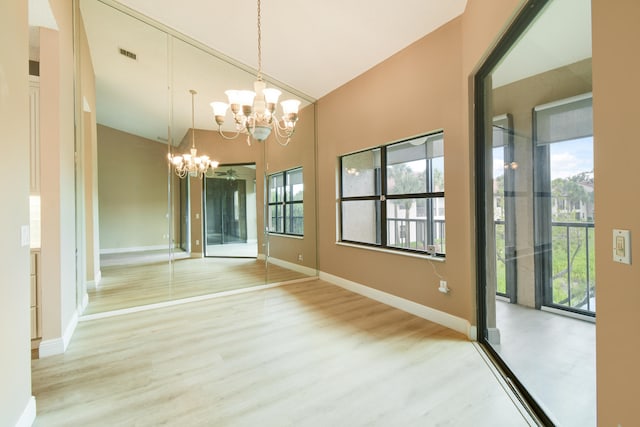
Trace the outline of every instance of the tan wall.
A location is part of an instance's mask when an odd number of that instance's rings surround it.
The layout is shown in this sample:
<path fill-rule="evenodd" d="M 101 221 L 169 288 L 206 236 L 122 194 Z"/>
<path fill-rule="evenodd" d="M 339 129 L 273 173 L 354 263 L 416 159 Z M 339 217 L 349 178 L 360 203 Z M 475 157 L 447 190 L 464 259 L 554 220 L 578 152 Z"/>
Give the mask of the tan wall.
<path fill-rule="evenodd" d="M 48 341 L 61 339 L 76 313 L 75 214 L 74 121 L 74 73 L 72 7 L 71 2 L 64 0 L 49 0 L 59 31 L 40 29 L 40 72 L 41 166 L 41 229 L 43 345 Z"/>
<path fill-rule="evenodd" d="M 3 141 L 3 158 L 11 167 L 2 169 L 0 176 L 3 207 L 0 211 L 3 238 L 0 243 L 1 276 L 0 281 L 0 341 L 3 345 L 0 354 L 0 426 L 15 426 L 27 406 L 31 395 L 30 352 L 29 277 L 29 246 L 21 246 L 21 226 L 29 224 L 29 134 L 27 2 L 20 0 L 10 0 L 3 3 L 0 19 L 0 96 L 0 125 Z"/>
<path fill-rule="evenodd" d="M 462 90 L 462 19 L 459 17 L 318 101 L 319 267 L 321 271 L 363 284 L 475 322 L 470 315 L 473 291 L 469 264 L 471 239 L 469 229 L 469 143 L 462 133 L 463 109 L 465 99 Z M 398 254 L 392 254 L 336 245 L 336 177 L 337 157 L 343 154 L 429 132 L 444 128 L 446 214 L 447 218 L 447 258 L 445 263 L 434 263 L 433 267 L 447 280 L 452 292 L 446 296 L 437 290 L 439 281 L 428 261 Z"/>
<path fill-rule="evenodd" d="M 98 124 L 97 129 L 98 153 L 99 226 L 101 251 L 123 250 L 139 248 L 168 246 L 169 223 L 168 218 L 167 145 L 104 126 Z"/>
<path fill-rule="evenodd" d="M 268 167 L 267 174 L 274 173 L 303 166 L 304 200 L 304 238 L 295 238 L 271 235 L 269 239 L 270 249 L 270 256 L 285 261 L 314 269 L 316 268 L 316 179 L 315 156 L 315 105 L 310 105 L 301 111 L 295 134 L 288 146 L 280 146 L 271 136 L 267 143 L 267 156 Z M 303 260 L 299 262 L 298 255 L 302 255 Z"/>
<path fill-rule="evenodd" d="M 637 331 L 640 294 L 640 201 L 638 197 L 640 146 L 638 142 L 637 122 L 640 112 L 638 71 L 640 67 L 640 56 L 634 47 L 640 39 L 640 3 L 634 0 L 609 1 L 605 0 L 592 0 L 593 46 L 593 76 L 595 176 L 597 307 L 597 319 L 596 323 L 598 426 L 630 426 L 638 424 L 637 391 L 640 380 L 640 370 L 637 356 L 640 351 L 640 339 Z M 631 229 L 632 265 L 624 265 L 612 261 L 612 229 Z"/>

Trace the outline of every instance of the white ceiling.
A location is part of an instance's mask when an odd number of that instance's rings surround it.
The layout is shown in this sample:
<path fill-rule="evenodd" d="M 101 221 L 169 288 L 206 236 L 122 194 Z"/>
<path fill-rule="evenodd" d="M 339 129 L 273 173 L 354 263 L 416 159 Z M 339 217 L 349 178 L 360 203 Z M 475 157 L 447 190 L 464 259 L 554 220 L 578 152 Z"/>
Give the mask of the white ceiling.
<path fill-rule="evenodd" d="M 196 89 L 195 128 L 215 129 L 209 104 L 213 100 L 225 100 L 224 91 L 231 88 L 251 88 L 257 66 L 256 0 L 80 0 L 96 77 L 98 123 L 158 141 L 167 141 L 167 123 L 172 123 L 171 134 L 172 143 L 178 145 L 191 125 L 191 89 Z M 329 93 L 462 13 L 467 0 L 367 0 L 322 0 L 264 0 L 262 6 L 262 31 L 263 71 L 269 86 L 277 86 L 285 92 L 281 99 L 293 97 L 303 100 L 303 106 Z M 548 6 L 550 13 L 545 13 L 494 73 L 494 87 L 591 56 L 590 25 L 589 0 L 553 0 Z M 186 37 L 204 50 L 185 42 L 167 37 L 161 29 Z M 135 52 L 139 57 L 134 61 L 119 54 L 119 47 Z"/>
<path fill-rule="evenodd" d="M 195 128 L 215 130 L 209 103 L 216 100 L 226 101 L 224 90 L 252 88 L 257 66 L 257 3 L 253 0 L 219 1 L 203 0 L 79 0 L 88 37 L 96 80 L 98 123 L 150 139 L 164 141 L 168 140 L 167 123 L 172 123 L 171 134 L 172 144 L 177 145 L 191 126 L 191 89 L 196 89 Z M 268 83 L 283 90 L 281 99 L 300 98 L 303 106 L 337 88 L 462 13 L 467 0 L 406 0 L 402 2 L 383 0 L 340 2 L 336 0 L 266 0 L 262 5 L 262 30 L 263 72 Z M 163 30 L 205 47 L 209 52 L 177 39 L 170 41 Z M 135 61 L 119 54 L 119 47 L 138 54 Z M 233 126 L 228 112 L 227 125 Z"/>
<path fill-rule="evenodd" d="M 263 72 L 316 99 L 335 89 L 464 12 L 467 0 L 405 0 L 399 1 L 375 0 L 263 0 L 262 5 L 262 28 Z M 118 0 L 123 4 L 253 68 L 257 68 L 257 0 Z"/>
<path fill-rule="evenodd" d="M 548 3 L 544 10 L 537 18 L 534 25 L 529 27 L 495 70 L 492 76 L 493 86 L 497 87 L 589 58 L 592 54 L 591 45 L 591 0 L 555 0 Z"/>

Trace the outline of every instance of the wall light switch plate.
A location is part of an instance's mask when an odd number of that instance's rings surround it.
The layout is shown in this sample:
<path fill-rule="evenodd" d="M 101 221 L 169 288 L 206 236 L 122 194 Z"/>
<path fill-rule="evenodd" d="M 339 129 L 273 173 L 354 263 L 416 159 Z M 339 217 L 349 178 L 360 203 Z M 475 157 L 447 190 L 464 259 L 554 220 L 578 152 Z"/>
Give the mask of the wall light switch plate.
<path fill-rule="evenodd" d="M 631 255 L 630 230 L 623 230 L 613 229 L 613 261 L 626 264 L 631 264 Z"/>

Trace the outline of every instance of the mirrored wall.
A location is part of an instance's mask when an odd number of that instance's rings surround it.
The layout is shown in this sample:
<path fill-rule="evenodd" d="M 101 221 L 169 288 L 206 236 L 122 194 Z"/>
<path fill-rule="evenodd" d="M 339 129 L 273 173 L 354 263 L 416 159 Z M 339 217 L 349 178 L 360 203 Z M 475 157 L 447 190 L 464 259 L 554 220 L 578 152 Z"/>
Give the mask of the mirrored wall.
<path fill-rule="evenodd" d="M 95 264 L 87 273 L 89 300 L 86 315 L 269 284 L 305 279 L 316 275 L 315 114 L 313 100 L 265 77 L 269 87 L 278 87 L 283 93 L 282 97 L 302 100 L 299 123 L 289 144 L 283 147 L 272 136 L 263 143 L 248 139 L 242 132 L 235 140 L 220 136 L 209 103 L 226 99 L 225 89 L 252 89 L 255 72 L 172 30 L 110 0 L 76 0 L 77 74 L 76 85 L 81 132 L 80 151 L 86 152 L 78 177 L 84 189 L 84 199 L 93 202 L 92 228 L 87 226 L 90 218 L 85 212 L 79 218 L 96 254 L 85 257 Z M 192 146 L 221 165 L 203 177 L 177 177 L 167 156 L 188 153 Z M 223 129 L 227 137 L 236 134 L 230 112 Z M 294 182 L 277 180 L 296 170 Z M 290 228 L 277 226 L 283 220 Z"/>

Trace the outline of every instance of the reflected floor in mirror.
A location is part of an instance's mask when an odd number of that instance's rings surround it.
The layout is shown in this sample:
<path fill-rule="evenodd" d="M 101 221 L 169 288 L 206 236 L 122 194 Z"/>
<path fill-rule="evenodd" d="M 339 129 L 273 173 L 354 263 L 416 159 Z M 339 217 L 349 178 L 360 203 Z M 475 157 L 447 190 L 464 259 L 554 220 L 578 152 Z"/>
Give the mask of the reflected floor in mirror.
<path fill-rule="evenodd" d="M 89 303 L 83 315 L 94 314 L 199 296 L 263 285 L 267 283 L 280 283 L 309 277 L 301 273 L 270 264 L 266 272 L 264 260 L 224 258 L 199 258 L 197 259 L 181 259 L 170 264 L 164 262 L 136 265 L 115 265 L 102 268 L 102 277 L 99 288 L 88 291 Z"/>

